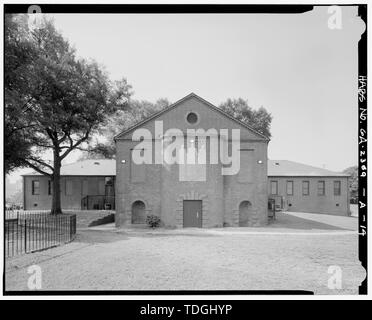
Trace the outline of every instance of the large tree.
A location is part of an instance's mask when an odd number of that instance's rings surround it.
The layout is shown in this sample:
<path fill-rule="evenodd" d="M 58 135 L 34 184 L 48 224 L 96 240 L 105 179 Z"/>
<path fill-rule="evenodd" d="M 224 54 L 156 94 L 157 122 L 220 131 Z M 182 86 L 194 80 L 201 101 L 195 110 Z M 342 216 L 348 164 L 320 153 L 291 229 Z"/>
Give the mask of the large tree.
<path fill-rule="evenodd" d="M 30 29 L 22 30 L 28 34 L 24 37 L 30 47 L 30 52 L 34 52 L 30 60 L 25 63 L 24 73 L 17 75 L 23 78 L 27 85 L 21 88 L 9 86 L 5 96 L 6 111 L 6 124 L 10 123 L 20 137 L 26 136 L 25 142 L 30 146 L 25 153 L 20 153 L 16 160 L 23 166 L 31 167 L 38 172 L 51 178 L 53 187 L 51 213 L 56 214 L 61 213 L 60 186 L 60 170 L 62 161 L 74 150 L 83 148 L 100 127 L 107 120 L 108 116 L 114 114 L 117 110 L 125 108 L 130 94 L 130 87 L 124 78 L 121 82 L 111 83 L 102 67 L 95 62 L 77 58 L 74 50 L 53 25 L 52 21 L 44 19 Z M 51 151 L 53 155 L 53 161 L 48 161 L 45 156 L 46 151 Z M 11 142 L 4 147 L 10 152 L 12 147 Z M 21 97 L 18 102 L 11 98 L 18 95 Z M 6 47 L 6 51 L 11 49 Z"/>
<path fill-rule="evenodd" d="M 6 14 L 4 28 L 4 56 L 5 60 L 4 67 L 5 113 L 4 114 L 5 121 L 4 130 L 4 151 L 5 173 L 10 173 L 16 168 L 24 166 L 22 159 L 30 155 L 32 146 L 32 141 L 28 132 L 32 125 L 24 115 L 27 109 L 27 104 L 30 98 L 28 92 L 30 91 L 31 85 L 26 75 L 32 72 L 31 67 L 33 61 L 37 58 L 37 53 L 30 40 L 27 15 L 18 15 L 18 16 Z"/>
<path fill-rule="evenodd" d="M 231 115 L 235 118 L 249 125 L 254 129 L 269 138 L 271 137 L 270 127 L 272 119 L 271 114 L 263 107 L 258 108 L 260 109 L 255 110 L 250 107 L 247 101 L 241 98 L 235 99 L 229 99 L 219 105 L 220 108 Z"/>

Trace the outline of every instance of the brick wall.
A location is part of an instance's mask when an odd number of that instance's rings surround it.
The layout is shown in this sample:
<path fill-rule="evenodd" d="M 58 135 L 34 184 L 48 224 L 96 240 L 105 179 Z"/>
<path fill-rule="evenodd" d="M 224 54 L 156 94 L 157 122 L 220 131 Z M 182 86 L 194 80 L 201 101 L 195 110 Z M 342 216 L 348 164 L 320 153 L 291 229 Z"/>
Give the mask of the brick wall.
<path fill-rule="evenodd" d="M 165 113 L 156 120 L 163 121 L 164 132 L 170 128 L 177 128 L 185 132 L 190 127 L 185 120 L 188 112 L 192 111 L 197 113 L 199 120 L 194 128 L 207 130 L 211 128 L 222 129 L 228 129 L 231 138 L 231 129 L 239 128 L 241 132 L 241 147 L 252 151 L 253 155 L 248 162 L 240 163 L 244 167 L 249 167 L 253 173 L 249 182 L 239 182 L 237 176 L 222 176 L 221 171 L 221 163 L 215 164 L 207 164 L 206 169 L 206 181 L 179 181 L 179 164 L 170 165 L 144 164 L 145 176 L 145 182 L 131 182 L 131 151 L 139 142 L 133 142 L 131 133 L 117 140 L 116 145 L 117 154 L 116 215 L 116 226 L 123 226 L 131 223 L 132 207 L 133 202 L 138 200 L 143 201 L 146 207 L 146 213 L 158 215 L 166 226 L 183 227 L 183 200 L 202 200 L 203 220 L 203 227 L 221 227 L 225 224 L 236 226 L 239 222 L 239 204 L 243 201 L 249 201 L 252 205 L 250 224 L 255 226 L 267 224 L 267 143 L 248 130 L 207 107 L 197 99 L 191 99 L 174 109 Z M 152 138 L 156 139 L 154 132 L 154 120 L 142 126 L 152 132 Z M 154 160 L 154 152 L 155 140 L 151 140 Z"/>
<path fill-rule="evenodd" d="M 269 177 L 268 192 L 271 198 L 270 183 L 272 181 L 278 181 L 278 195 L 284 197 L 285 210 L 296 212 L 307 212 L 332 214 L 349 216 L 350 208 L 348 190 L 348 177 Z M 310 186 L 309 195 L 302 195 L 302 181 L 310 181 Z M 318 195 L 317 185 L 320 180 L 325 182 L 325 195 Z M 341 181 L 341 195 L 334 195 L 334 188 L 333 181 Z M 294 186 L 293 189 L 293 195 L 287 195 L 286 184 L 287 181 L 293 181 Z"/>
<path fill-rule="evenodd" d="M 99 195 L 101 191 L 99 189 L 99 183 L 104 181 L 105 177 L 99 176 L 86 176 L 82 177 L 78 176 L 73 176 L 69 177 L 63 176 L 61 179 L 61 203 L 62 209 L 81 210 L 81 199 L 86 195 L 83 191 L 83 180 L 87 180 L 87 195 Z M 52 195 L 48 195 L 48 183 L 49 177 L 38 175 L 36 176 L 24 176 L 24 210 L 47 210 L 51 208 Z M 33 179 L 39 181 L 40 187 L 39 195 L 32 195 L 32 183 Z M 72 191 L 70 195 L 66 194 L 66 180 L 70 180 L 72 183 Z"/>

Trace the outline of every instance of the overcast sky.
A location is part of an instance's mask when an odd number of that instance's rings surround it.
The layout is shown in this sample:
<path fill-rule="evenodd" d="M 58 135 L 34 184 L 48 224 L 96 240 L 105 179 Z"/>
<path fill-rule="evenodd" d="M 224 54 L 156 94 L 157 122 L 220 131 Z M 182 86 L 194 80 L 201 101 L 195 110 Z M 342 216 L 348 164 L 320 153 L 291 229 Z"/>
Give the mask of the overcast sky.
<path fill-rule="evenodd" d="M 272 114 L 272 139 L 269 145 L 268 154 L 270 159 L 286 159 L 338 171 L 357 164 L 357 47 L 364 25 L 357 16 L 357 9 L 353 7 L 342 7 L 342 29 L 328 29 L 328 7 L 316 7 L 313 12 L 291 15 L 215 14 L 113 15 L 53 15 L 57 27 L 76 49 L 79 56 L 94 59 L 105 66 L 112 79 L 126 78 L 135 91 L 134 98 L 155 101 L 163 96 L 173 102 L 192 92 L 216 105 L 230 98 L 241 97 L 248 100 L 253 109 L 263 106 Z M 75 154 L 67 162 L 75 161 L 79 155 Z"/>

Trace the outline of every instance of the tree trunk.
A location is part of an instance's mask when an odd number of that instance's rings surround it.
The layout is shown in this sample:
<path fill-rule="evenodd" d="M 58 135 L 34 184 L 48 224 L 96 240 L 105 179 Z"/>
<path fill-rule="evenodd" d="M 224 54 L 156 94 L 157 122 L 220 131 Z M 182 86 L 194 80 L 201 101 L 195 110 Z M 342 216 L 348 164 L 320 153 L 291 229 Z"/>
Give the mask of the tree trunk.
<path fill-rule="evenodd" d="M 54 169 L 52 181 L 53 186 L 52 201 L 52 205 L 51 214 L 55 215 L 60 214 L 62 213 L 61 206 L 60 178 L 60 174 L 61 162 L 58 155 L 55 150 L 54 152 Z"/>

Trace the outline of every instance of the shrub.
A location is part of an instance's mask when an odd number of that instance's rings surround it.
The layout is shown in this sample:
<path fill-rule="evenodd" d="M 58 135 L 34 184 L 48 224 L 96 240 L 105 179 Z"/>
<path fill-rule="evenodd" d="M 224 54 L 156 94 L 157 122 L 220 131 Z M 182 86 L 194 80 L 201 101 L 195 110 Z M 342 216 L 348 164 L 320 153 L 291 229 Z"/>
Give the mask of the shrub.
<path fill-rule="evenodd" d="M 146 219 L 146 223 L 152 228 L 156 228 L 160 226 L 161 222 L 160 218 L 158 216 L 154 215 L 148 215 Z"/>

